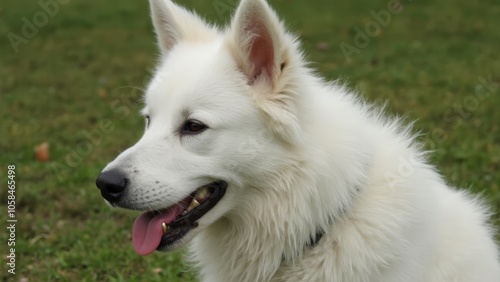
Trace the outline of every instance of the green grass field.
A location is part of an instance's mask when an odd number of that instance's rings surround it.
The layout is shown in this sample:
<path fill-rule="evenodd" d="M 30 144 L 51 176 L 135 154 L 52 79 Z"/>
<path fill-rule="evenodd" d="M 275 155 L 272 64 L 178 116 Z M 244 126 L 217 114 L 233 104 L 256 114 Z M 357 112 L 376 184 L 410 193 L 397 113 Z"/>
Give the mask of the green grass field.
<path fill-rule="evenodd" d="M 75 0 L 53 7 L 51 16 L 36 1 L 18 0 L 2 0 L 0 7 L 0 150 L 1 183 L 0 198 L 2 220 L 7 217 L 7 165 L 16 165 L 16 274 L 11 276 L 2 265 L 2 281 L 91 281 L 195 281 L 195 274 L 181 261 L 182 253 L 156 254 L 141 258 L 131 247 L 131 226 L 137 213 L 111 209 L 104 204 L 94 182 L 101 169 L 121 151 L 134 143 L 142 134 L 143 120 L 138 114 L 137 101 L 154 68 L 157 53 L 146 1 L 90 1 Z M 496 0 L 474 1 L 431 0 L 403 1 L 396 11 L 390 1 L 270 0 L 271 4 L 293 32 L 300 34 L 307 57 L 318 71 L 329 79 L 343 78 L 373 103 L 382 104 L 386 101 L 390 113 L 417 119 L 415 130 L 423 133 L 421 140 L 434 152 L 432 160 L 451 184 L 481 193 L 496 213 L 492 220 L 497 224 L 500 210 L 500 94 L 500 7 Z M 236 0 L 178 0 L 215 23 L 227 23 Z M 34 147 L 44 142 L 49 143 L 51 160 L 46 162 L 35 161 Z M 7 224 L 4 219 L 2 229 L 0 240 L 2 258 L 9 254 Z"/>

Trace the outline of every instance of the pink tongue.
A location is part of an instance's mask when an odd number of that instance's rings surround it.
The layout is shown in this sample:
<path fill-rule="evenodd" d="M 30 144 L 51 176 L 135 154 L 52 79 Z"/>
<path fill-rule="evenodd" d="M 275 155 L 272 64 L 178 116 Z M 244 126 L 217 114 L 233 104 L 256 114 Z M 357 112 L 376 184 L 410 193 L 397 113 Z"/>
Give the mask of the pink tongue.
<path fill-rule="evenodd" d="M 176 205 L 168 210 L 162 211 L 162 213 L 154 216 L 150 211 L 139 216 L 134 222 L 132 232 L 132 240 L 134 249 L 139 254 L 145 256 L 155 251 L 158 247 L 163 236 L 163 232 L 162 223 L 165 222 L 168 226 L 184 209 L 178 205 Z"/>

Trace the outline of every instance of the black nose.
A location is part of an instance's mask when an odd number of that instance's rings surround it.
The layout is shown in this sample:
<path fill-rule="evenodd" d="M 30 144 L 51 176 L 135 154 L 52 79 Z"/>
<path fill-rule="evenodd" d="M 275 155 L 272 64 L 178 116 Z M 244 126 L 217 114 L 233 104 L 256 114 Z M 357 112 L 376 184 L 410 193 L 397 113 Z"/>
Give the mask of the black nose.
<path fill-rule="evenodd" d="M 110 170 L 100 174 L 96 181 L 96 186 L 100 189 L 102 197 L 103 197 L 110 202 L 116 202 L 121 198 L 125 191 L 128 182 L 127 178 L 124 177 L 123 173 L 118 170 Z"/>

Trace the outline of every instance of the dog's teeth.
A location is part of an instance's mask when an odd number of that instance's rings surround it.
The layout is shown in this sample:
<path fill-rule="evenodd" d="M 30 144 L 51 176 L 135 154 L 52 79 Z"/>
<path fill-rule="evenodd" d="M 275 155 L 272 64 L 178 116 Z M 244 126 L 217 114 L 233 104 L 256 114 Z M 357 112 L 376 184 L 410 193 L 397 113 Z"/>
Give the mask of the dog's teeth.
<path fill-rule="evenodd" d="M 165 222 L 163 222 L 162 225 L 163 234 L 166 234 L 168 230 L 168 224 L 167 226 Z"/>
<path fill-rule="evenodd" d="M 203 187 L 201 188 L 196 191 L 195 198 L 198 200 L 204 200 L 206 198 L 208 191 L 209 190 L 205 187 Z"/>
<path fill-rule="evenodd" d="M 186 210 L 188 212 L 200 205 L 200 203 L 195 199 L 194 198 Z"/>

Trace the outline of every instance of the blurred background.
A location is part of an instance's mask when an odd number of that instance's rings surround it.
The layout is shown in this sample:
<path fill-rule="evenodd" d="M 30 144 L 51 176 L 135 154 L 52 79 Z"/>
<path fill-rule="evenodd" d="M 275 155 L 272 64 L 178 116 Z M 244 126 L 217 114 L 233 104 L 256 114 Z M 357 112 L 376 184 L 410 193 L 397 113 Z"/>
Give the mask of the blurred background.
<path fill-rule="evenodd" d="M 131 226 L 137 213 L 111 209 L 104 204 L 94 182 L 101 169 L 121 151 L 133 144 L 142 134 L 144 121 L 138 114 L 143 87 L 148 83 L 158 56 L 149 15 L 148 1 L 116 0 L 2 0 L 0 5 L 0 154 L 1 180 L 0 201 L 2 218 L 7 218 L 7 165 L 16 165 L 16 274 L 11 276 L 5 269 L 0 276 L 4 281 L 195 281 L 195 275 L 181 260 L 182 252 L 139 257 L 131 247 Z M 500 5 L 499 1 L 363 0 L 269 0 L 271 4 L 293 33 L 300 35 L 304 50 L 316 71 L 329 80 L 341 79 L 367 99 L 378 105 L 386 104 L 391 114 L 417 119 L 415 127 L 427 149 L 434 151 L 431 158 L 450 184 L 479 193 L 494 209 L 492 223 L 498 225 L 500 206 L 500 112 L 497 108 L 500 104 Z M 211 22 L 225 26 L 237 4 L 237 0 L 177 0 L 179 4 L 191 8 Z M 7 263 L 9 233 L 3 228 L 0 239 L 3 266 Z"/>

